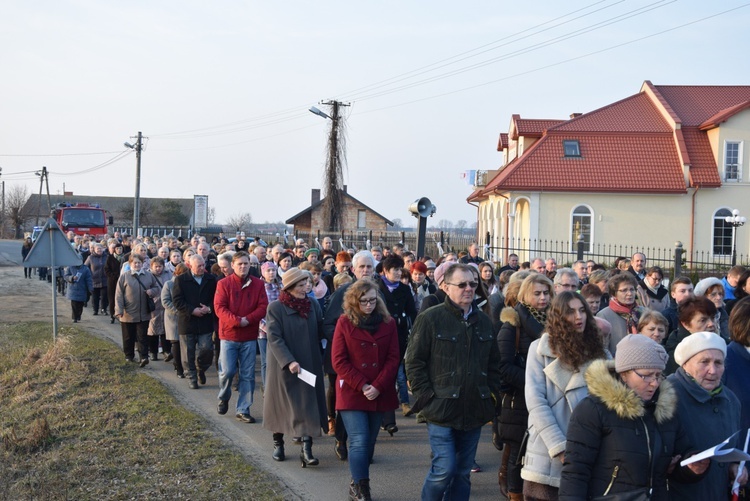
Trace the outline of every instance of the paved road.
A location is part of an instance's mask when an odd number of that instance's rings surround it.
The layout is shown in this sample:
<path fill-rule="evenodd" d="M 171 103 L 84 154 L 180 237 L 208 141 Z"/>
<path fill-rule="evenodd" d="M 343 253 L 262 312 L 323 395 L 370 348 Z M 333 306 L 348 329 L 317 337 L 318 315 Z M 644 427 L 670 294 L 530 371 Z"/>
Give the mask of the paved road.
<path fill-rule="evenodd" d="M 21 252 L 21 248 L 22 244 L 20 240 L 0 240 L 0 266 L 11 266 L 20 265 L 22 261 Z"/>
<path fill-rule="evenodd" d="M 260 375 L 256 387 L 256 400 L 250 411 L 259 421 L 255 424 L 244 424 L 235 420 L 232 412 L 235 399 L 230 402 L 230 413 L 220 417 L 216 411 L 218 384 L 216 370 L 210 369 L 207 384 L 198 390 L 189 390 L 187 380 L 176 378 L 171 365 L 160 360 L 152 363 L 142 370 L 163 382 L 184 406 L 206 419 L 214 431 L 236 447 L 251 461 L 281 481 L 287 488 L 283 494 L 285 499 L 318 500 L 324 501 L 346 499 L 347 488 L 350 477 L 347 463 L 339 461 L 333 450 L 334 438 L 325 436 L 315 439 L 312 452 L 321 460 L 319 466 L 302 469 L 298 457 L 298 449 L 287 441 L 287 462 L 277 463 L 271 459 L 272 444 L 271 433 L 262 428 L 262 397 L 260 391 Z M 371 483 L 374 497 L 380 501 L 418 499 L 423 479 L 429 467 L 430 452 L 425 425 L 417 424 L 413 418 L 404 418 L 397 413 L 399 431 L 393 438 L 381 431 L 376 447 L 374 462 L 371 468 Z M 497 486 L 497 469 L 501 455 L 491 445 L 489 427 L 484 428 L 476 460 L 486 470 L 472 475 L 472 500 L 501 500 Z M 95 334 L 121 346 L 121 334 L 118 324 L 111 325 L 108 317 L 93 316 L 88 308 L 84 313 L 80 326 Z M 61 326 L 71 322 L 68 303 L 63 299 L 58 302 L 58 316 Z M 6 241 L 0 241 L 0 256 L 6 253 L 14 257 L 17 251 L 20 262 L 20 244 L 5 248 Z M 41 297 L 47 299 L 49 292 L 47 283 L 33 281 Z M 48 318 L 50 309 L 44 300 L 45 307 L 39 313 Z M 22 277 L 20 266 L 16 272 Z"/>

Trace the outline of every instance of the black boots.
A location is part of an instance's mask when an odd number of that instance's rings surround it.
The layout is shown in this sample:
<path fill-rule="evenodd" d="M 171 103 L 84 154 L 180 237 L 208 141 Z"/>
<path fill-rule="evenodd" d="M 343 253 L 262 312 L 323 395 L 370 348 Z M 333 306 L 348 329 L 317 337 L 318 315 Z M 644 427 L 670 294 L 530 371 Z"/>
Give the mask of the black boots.
<path fill-rule="evenodd" d="M 350 484 L 349 495 L 349 501 L 372 501 L 370 490 L 369 479 L 362 479 L 358 482 L 356 482 L 352 479 Z"/>
<path fill-rule="evenodd" d="M 303 468 L 309 465 L 318 465 L 319 461 L 317 458 L 313 457 L 311 448 L 312 446 L 312 437 L 307 436 L 302 438 L 302 446 L 300 456 L 301 464 Z"/>
<path fill-rule="evenodd" d="M 284 461 L 285 459 L 284 443 L 283 438 L 283 434 L 279 433 L 273 433 L 273 442 L 274 448 L 272 457 L 276 461 Z"/>

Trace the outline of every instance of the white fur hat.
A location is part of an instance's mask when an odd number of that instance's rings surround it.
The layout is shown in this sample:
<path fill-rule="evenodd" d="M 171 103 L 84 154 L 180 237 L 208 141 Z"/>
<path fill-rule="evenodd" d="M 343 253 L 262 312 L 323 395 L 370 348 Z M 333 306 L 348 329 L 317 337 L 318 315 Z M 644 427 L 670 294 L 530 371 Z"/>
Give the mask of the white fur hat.
<path fill-rule="evenodd" d="M 680 342 L 676 348 L 674 354 L 675 360 L 679 366 L 682 366 L 695 355 L 705 350 L 714 349 L 721 351 L 726 358 L 726 350 L 727 346 L 725 341 L 719 336 L 712 332 L 698 332 L 690 335 Z"/>
<path fill-rule="evenodd" d="M 709 277 L 699 281 L 695 286 L 694 291 L 695 296 L 705 296 L 709 288 L 715 285 L 719 285 L 723 287 L 722 281 L 720 279 L 713 277 Z"/>

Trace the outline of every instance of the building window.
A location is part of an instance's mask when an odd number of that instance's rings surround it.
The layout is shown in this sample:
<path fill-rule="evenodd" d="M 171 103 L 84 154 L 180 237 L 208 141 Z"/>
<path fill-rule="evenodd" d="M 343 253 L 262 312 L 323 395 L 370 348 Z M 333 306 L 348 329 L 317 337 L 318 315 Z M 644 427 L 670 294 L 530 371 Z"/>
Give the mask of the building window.
<path fill-rule="evenodd" d="M 578 140 L 563 140 L 564 154 L 565 157 L 581 157 L 580 149 L 580 145 Z"/>
<path fill-rule="evenodd" d="M 360 228 L 365 228 L 367 227 L 366 216 L 366 210 L 358 210 L 357 227 Z"/>
<path fill-rule="evenodd" d="M 724 167 L 725 177 L 725 181 L 730 182 L 738 182 L 742 180 L 742 142 L 728 141 L 725 144 L 725 162 Z"/>
<path fill-rule="evenodd" d="M 725 221 L 725 217 L 732 215 L 731 210 L 723 208 L 715 212 L 713 220 L 713 244 L 712 246 L 714 255 L 723 255 L 727 256 L 731 255 L 732 249 L 732 225 Z"/>
<path fill-rule="evenodd" d="M 572 212 L 571 223 L 571 244 L 573 253 L 577 251 L 577 243 L 580 235 L 583 236 L 584 246 L 584 252 L 591 252 L 593 223 L 593 213 L 590 207 L 583 205 L 579 205 L 574 208 Z"/>

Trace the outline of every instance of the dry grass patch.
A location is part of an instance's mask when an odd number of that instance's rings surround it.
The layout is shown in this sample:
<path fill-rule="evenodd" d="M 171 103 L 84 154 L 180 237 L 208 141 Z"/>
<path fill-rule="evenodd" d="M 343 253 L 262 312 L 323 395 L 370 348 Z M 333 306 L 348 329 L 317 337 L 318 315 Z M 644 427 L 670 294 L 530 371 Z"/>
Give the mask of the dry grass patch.
<path fill-rule="evenodd" d="M 0 325 L 0 479 L 0 499 L 279 499 L 283 489 L 209 432 L 204 421 L 181 407 L 160 383 L 121 361 L 121 354 L 113 345 L 75 329 L 62 329 L 56 345 L 51 342 L 51 325 L 46 323 Z"/>

